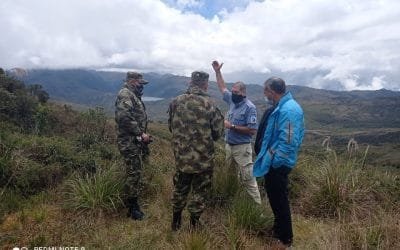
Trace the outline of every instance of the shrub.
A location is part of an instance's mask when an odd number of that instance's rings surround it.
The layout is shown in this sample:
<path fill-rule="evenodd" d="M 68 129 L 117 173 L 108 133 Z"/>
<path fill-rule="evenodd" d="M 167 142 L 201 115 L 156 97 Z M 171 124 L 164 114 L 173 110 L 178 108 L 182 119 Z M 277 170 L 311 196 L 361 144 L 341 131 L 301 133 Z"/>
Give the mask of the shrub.
<path fill-rule="evenodd" d="M 24 197 L 20 194 L 14 190 L 6 189 L 7 188 L 2 188 L 0 192 L 0 224 L 4 218 L 5 215 L 10 212 L 16 211 L 22 208 L 24 199 Z"/>
<path fill-rule="evenodd" d="M 123 204 L 122 196 L 124 181 L 122 173 L 117 168 L 115 164 L 108 168 L 101 168 L 93 175 L 86 174 L 84 175 L 75 174 L 70 180 L 66 181 L 64 194 L 66 199 L 66 206 L 76 210 L 94 212 L 111 211 L 115 210 Z"/>
<path fill-rule="evenodd" d="M 12 155 L 12 154 L 15 149 L 15 144 L 6 131 L 1 130 L 0 133 L 0 187 L 2 187 L 6 188 L 9 184 L 11 180 L 10 179 L 12 175 L 12 171 L 11 169 L 13 164 Z"/>
<path fill-rule="evenodd" d="M 22 195 L 26 196 L 34 194 L 50 187 L 53 187 L 60 182 L 63 177 L 67 172 L 61 165 L 56 163 L 56 161 L 46 161 L 54 155 L 58 155 L 57 150 L 47 150 L 48 148 L 44 146 L 43 141 L 41 141 L 40 146 L 32 140 L 32 138 L 26 135 L 22 135 L 15 133 L 7 133 L 3 131 L 0 135 L 0 187 L 7 188 L 15 191 Z M 52 148 L 51 144 L 46 146 L 48 146 Z"/>
<path fill-rule="evenodd" d="M 39 103 L 45 103 L 47 102 L 49 98 L 49 94 L 43 89 L 42 85 L 38 84 L 32 84 L 27 87 L 27 91 L 29 92 L 31 96 L 33 96 L 37 99 Z"/>
<path fill-rule="evenodd" d="M 84 137 L 80 139 L 83 141 L 82 147 L 85 148 L 89 147 L 93 144 L 99 142 L 105 141 L 107 138 L 106 128 L 107 124 L 107 117 L 105 113 L 103 108 L 99 107 L 94 108 L 96 109 L 89 109 L 88 111 L 80 113 L 80 121 L 78 125 L 78 129 L 79 133 Z"/>
<path fill-rule="evenodd" d="M 21 141 L 20 147 L 23 149 L 23 155 L 24 155 L 31 160 L 43 165 L 57 164 L 63 167 L 63 173 L 67 174 L 74 170 L 78 170 L 84 173 L 94 173 L 96 170 L 96 159 L 97 155 L 102 153 L 94 150 L 89 150 L 81 151 L 73 145 L 73 142 L 62 137 L 55 136 L 51 137 L 25 136 Z"/>
<path fill-rule="evenodd" d="M 96 137 L 92 134 L 91 134 L 81 133 L 83 134 L 79 134 L 77 140 L 77 147 L 87 150 L 91 148 L 91 146 L 95 144 L 97 141 Z"/>
<path fill-rule="evenodd" d="M 12 176 L 10 177 L 11 181 L 9 187 L 15 189 L 21 194 L 25 196 L 32 195 L 37 193 L 50 187 L 54 187 L 61 181 L 63 177 L 62 168 L 57 165 L 42 165 L 28 159 L 20 158 L 16 162 L 12 169 Z"/>
<path fill-rule="evenodd" d="M 53 118 L 49 108 L 45 105 L 39 104 L 35 113 L 33 116 L 34 124 L 34 133 L 38 135 L 41 135 L 50 132 L 51 128 L 54 127 L 55 123 L 56 122 L 54 116 Z"/>
<path fill-rule="evenodd" d="M 120 154 L 117 150 L 116 147 L 109 145 L 101 143 L 102 144 L 98 144 L 95 149 L 99 152 L 98 155 L 101 158 L 107 160 L 112 160 L 117 158 Z"/>
<path fill-rule="evenodd" d="M 21 145 L 20 145 L 23 150 L 23 154 L 25 155 L 30 159 L 42 164 L 46 165 L 58 162 L 64 164 L 69 161 L 75 154 L 73 147 L 69 141 L 61 137 L 49 137 L 27 136 L 23 137 L 25 138 L 21 138 Z"/>
<path fill-rule="evenodd" d="M 3 117 L 16 124 L 22 128 L 27 132 L 31 132 L 33 128 L 34 121 L 34 117 L 39 101 L 38 103 L 37 97 L 41 101 L 47 101 L 48 97 L 47 93 L 43 90 L 39 84 L 36 88 L 38 90 L 34 93 L 40 93 L 40 98 L 39 95 L 35 96 L 29 95 L 30 90 L 26 87 L 24 83 L 12 77 L 2 74 L 4 75 L 0 75 L 0 117 Z"/>
<path fill-rule="evenodd" d="M 387 210 L 391 210 L 393 208 L 400 208 L 400 177 L 397 171 L 399 170 L 391 169 L 385 170 L 373 168 L 375 169 L 370 169 L 366 174 L 366 178 L 370 179 L 374 184 L 376 192 L 380 197 L 383 202 L 381 203 Z"/>

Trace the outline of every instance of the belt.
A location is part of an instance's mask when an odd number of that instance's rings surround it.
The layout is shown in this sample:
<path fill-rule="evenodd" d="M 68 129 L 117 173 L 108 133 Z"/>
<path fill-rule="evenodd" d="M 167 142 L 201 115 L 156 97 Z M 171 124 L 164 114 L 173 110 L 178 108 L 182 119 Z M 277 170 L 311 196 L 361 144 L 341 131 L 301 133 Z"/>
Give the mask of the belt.
<path fill-rule="evenodd" d="M 249 142 L 247 143 L 242 143 L 236 144 L 228 143 L 228 145 L 233 146 L 241 145 L 248 144 L 252 144 Z"/>

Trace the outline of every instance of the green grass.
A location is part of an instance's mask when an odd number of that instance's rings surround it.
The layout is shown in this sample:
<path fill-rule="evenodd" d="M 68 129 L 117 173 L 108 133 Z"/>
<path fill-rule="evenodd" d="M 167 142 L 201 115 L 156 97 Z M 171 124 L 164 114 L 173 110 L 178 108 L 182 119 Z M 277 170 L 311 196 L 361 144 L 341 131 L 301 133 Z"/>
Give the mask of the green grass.
<path fill-rule="evenodd" d="M 245 241 L 246 241 L 245 236 L 245 232 L 242 230 L 240 228 L 237 224 L 237 222 L 233 216 L 228 216 L 227 226 L 225 226 L 225 236 L 227 240 L 228 246 L 232 249 L 244 249 Z"/>
<path fill-rule="evenodd" d="M 12 120 L 6 113 L 0 113 L 0 249 L 11 249 L 16 246 L 84 246 L 88 249 L 279 249 L 275 241 L 263 234 L 265 229 L 271 228 L 273 217 L 268 205 L 260 206 L 254 203 L 240 187 L 235 170 L 225 165 L 225 156 L 222 140 L 216 144 L 215 167 L 213 182 L 212 198 L 201 218 L 204 225 L 198 230 L 191 230 L 187 210 L 183 214 L 182 229 L 173 233 L 170 228 L 172 216 L 171 197 L 173 188 L 172 181 L 175 165 L 170 142 L 171 136 L 165 123 L 150 122 L 148 132 L 153 135 L 154 141 L 150 146 L 151 156 L 143 170 L 144 187 L 140 201 L 147 218 L 142 221 L 134 221 L 126 217 L 126 210 L 122 208 L 122 195 L 124 168 L 116 144 L 115 122 L 101 108 L 87 109 L 83 112 L 78 112 L 65 105 L 45 104 L 34 109 L 25 106 L 26 114 L 16 113 Z M 299 156 L 298 164 L 289 176 L 290 197 L 294 230 L 295 249 L 400 249 L 400 209 L 399 144 L 391 143 L 371 145 L 367 155 L 353 150 L 350 156 L 346 151 L 347 140 L 355 135 L 354 129 L 348 129 L 349 125 L 360 124 L 357 120 L 342 120 L 339 127 L 328 113 L 330 106 L 318 107 L 309 104 L 308 128 L 324 123 L 326 128 L 337 132 L 332 138 L 331 148 L 337 150 L 328 152 L 320 148 L 324 136 L 329 135 L 329 131 L 317 131 L 314 135 L 308 134 Z M 396 139 L 398 129 L 365 129 L 357 134 L 375 142 L 381 134 L 389 142 Z M 360 144 L 360 149 L 368 146 Z M 335 112 L 341 116 L 344 112 Z"/>
<path fill-rule="evenodd" d="M 120 170 L 114 164 L 108 168 L 99 168 L 96 173 L 92 175 L 88 174 L 82 175 L 77 174 L 65 183 L 65 190 L 64 194 L 66 199 L 66 205 L 74 210 L 94 212 L 101 212 L 103 211 L 108 212 L 115 211 L 122 206 L 123 202 L 122 198 L 123 194 L 123 176 Z"/>
<path fill-rule="evenodd" d="M 231 206 L 230 213 L 231 211 L 230 218 L 235 223 L 238 228 L 245 229 L 252 231 L 259 231 L 264 229 L 267 227 L 272 227 L 273 218 L 271 214 L 264 209 L 264 207 L 254 202 L 247 194 L 248 193 L 239 192 L 234 198 Z"/>
<path fill-rule="evenodd" d="M 190 231 L 188 212 L 184 211 L 181 231 L 175 233 L 170 230 L 171 216 L 172 177 L 175 170 L 174 161 L 166 125 L 153 123 L 150 127 L 150 132 L 157 139 L 150 146 L 152 153 L 143 170 L 144 187 L 141 201 L 147 218 L 140 222 L 127 219 L 122 205 L 123 163 L 112 136 L 105 140 L 84 146 L 78 142 L 79 132 L 69 130 L 68 135 L 56 134 L 39 136 L 7 130 L 0 131 L 0 151 L 9 153 L 1 155 L 4 173 L 3 180 L 9 180 L 11 175 L 18 176 L 18 181 L 13 181 L 5 188 L 5 182 L 1 182 L 0 213 L 0 247 L 10 249 L 17 245 L 33 246 L 39 244 L 84 246 L 91 249 L 277 249 L 276 241 L 263 235 L 263 231 L 271 227 L 273 218 L 268 205 L 258 206 L 241 190 L 235 171 L 225 166 L 224 150 L 221 144 L 217 143 L 212 199 L 201 219 L 205 227 L 197 231 Z M 304 147 L 296 167 L 289 176 L 295 243 L 296 249 L 400 249 L 400 220 L 399 199 L 400 195 L 399 168 L 371 166 L 371 158 L 381 154 L 375 147 L 371 147 L 365 159 L 362 151 L 349 157 L 343 150 L 336 153 Z M 30 192 L 22 192 L 24 186 Z M 48 183 L 42 187 L 38 183 Z"/>
<path fill-rule="evenodd" d="M 379 203 L 383 202 L 386 198 L 377 191 L 377 184 L 382 180 L 374 172 L 364 167 L 364 156 L 347 157 L 347 155 L 339 156 L 333 151 L 329 151 L 323 159 L 316 162 L 318 167 L 311 173 L 309 171 L 309 176 L 307 182 L 311 193 L 302 195 L 302 202 L 307 209 L 307 213 L 320 217 L 340 218 L 350 216 L 361 216 L 365 215 L 366 211 L 370 211 L 379 207 Z"/>
<path fill-rule="evenodd" d="M 233 198 L 238 192 L 240 189 L 240 184 L 237 175 L 236 171 L 233 166 L 227 166 L 225 163 L 225 154 L 221 146 L 217 146 L 217 153 L 215 163 L 214 175 L 213 177 L 212 204 L 218 206 L 222 206 L 229 205 Z"/>
<path fill-rule="evenodd" d="M 211 245 L 210 244 L 210 237 L 207 233 L 206 230 L 195 230 L 197 231 L 190 232 L 184 237 L 183 241 L 183 245 L 184 249 L 199 250 L 205 250 L 210 249 Z"/>

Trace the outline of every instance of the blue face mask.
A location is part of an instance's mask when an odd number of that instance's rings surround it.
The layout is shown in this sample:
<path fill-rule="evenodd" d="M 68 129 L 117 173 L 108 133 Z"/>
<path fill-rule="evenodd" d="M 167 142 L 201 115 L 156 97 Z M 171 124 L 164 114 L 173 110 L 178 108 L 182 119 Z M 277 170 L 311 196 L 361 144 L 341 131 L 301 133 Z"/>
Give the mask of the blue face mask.
<path fill-rule="evenodd" d="M 232 98 L 231 96 L 232 102 L 236 104 L 241 102 L 246 97 L 244 96 L 232 93 Z"/>

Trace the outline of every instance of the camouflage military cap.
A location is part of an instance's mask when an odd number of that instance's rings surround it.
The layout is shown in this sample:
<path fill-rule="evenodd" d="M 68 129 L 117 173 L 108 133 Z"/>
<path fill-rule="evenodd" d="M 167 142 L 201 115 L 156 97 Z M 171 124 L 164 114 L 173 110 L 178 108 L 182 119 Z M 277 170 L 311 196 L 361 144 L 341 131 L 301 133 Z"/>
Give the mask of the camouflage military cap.
<path fill-rule="evenodd" d="M 205 72 L 201 71 L 194 71 L 191 76 L 191 79 L 192 83 L 202 83 L 206 81 L 208 81 L 209 77 L 209 74 Z"/>
<path fill-rule="evenodd" d="M 128 74 L 127 75 L 126 79 L 127 81 L 131 79 L 135 79 L 140 80 L 138 81 L 142 84 L 147 84 L 148 82 L 147 80 L 143 79 L 143 75 L 137 72 L 130 71 L 126 73 Z"/>

